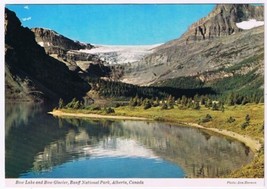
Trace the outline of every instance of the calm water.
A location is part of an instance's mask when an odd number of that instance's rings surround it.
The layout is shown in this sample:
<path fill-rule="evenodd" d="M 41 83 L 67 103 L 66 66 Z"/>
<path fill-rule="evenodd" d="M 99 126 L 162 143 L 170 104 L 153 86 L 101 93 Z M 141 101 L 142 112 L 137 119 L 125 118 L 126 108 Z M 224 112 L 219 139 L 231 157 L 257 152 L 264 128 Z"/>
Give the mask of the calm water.
<path fill-rule="evenodd" d="M 9 178 L 163 178 L 206 177 L 213 178 L 227 174 L 232 170 L 237 169 L 251 161 L 253 154 L 246 146 L 239 142 L 193 128 L 181 127 L 165 123 L 137 121 L 84 120 L 80 119 L 59 119 L 47 114 L 50 109 L 43 106 L 38 106 L 22 104 L 6 104 L 6 111 L 5 139 L 6 143 L 6 177 Z"/>

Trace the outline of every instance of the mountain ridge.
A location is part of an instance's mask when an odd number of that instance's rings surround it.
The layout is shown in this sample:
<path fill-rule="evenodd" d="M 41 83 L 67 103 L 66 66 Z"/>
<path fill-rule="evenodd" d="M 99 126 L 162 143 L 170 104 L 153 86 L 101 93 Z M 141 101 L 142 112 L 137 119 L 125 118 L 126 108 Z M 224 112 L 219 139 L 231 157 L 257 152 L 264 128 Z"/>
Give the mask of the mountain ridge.
<path fill-rule="evenodd" d="M 251 80 L 246 80 L 248 83 L 243 86 L 227 88 L 227 91 L 237 89 L 248 88 L 252 90 L 262 89 L 263 84 L 264 60 L 264 27 L 260 26 L 245 30 L 237 26 L 237 24 L 252 19 L 259 20 L 263 19 L 263 7 L 259 7 L 243 4 L 225 4 L 221 5 L 217 5 L 212 12 L 205 17 L 192 24 L 182 36 L 159 46 L 153 46 L 153 48 L 148 48 L 149 53 L 143 53 L 141 45 L 134 50 L 142 52 L 139 58 L 128 56 L 120 62 L 118 58 L 121 52 L 131 53 L 124 49 L 111 47 L 112 50 L 90 44 L 86 44 L 72 40 L 52 30 L 37 28 L 30 29 L 34 35 L 36 48 L 32 51 L 43 56 L 44 53 L 54 60 L 58 60 L 60 64 L 65 64 L 69 70 L 81 78 L 86 79 L 88 83 L 103 79 L 107 82 L 112 81 L 116 81 L 143 86 L 162 87 L 174 87 L 174 89 L 184 88 L 181 83 L 184 79 L 193 80 L 192 86 L 189 82 L 187 88 L 192 90 L 194 85 L 200 81 L 202 87 L 215 87 L 221 85 L 227 80 L 233 83 L 236 78 L 239 80 L 245 76 L 255 79 L 256 83 Z M 7 40 L 6 53 L 7 60 L 12 55 L 9 55 L 14 45 Z M 21 27 L 19 20 L 15 20 L 11 26 L 17 27 Z M 23 46 L 22 42 L 17 40 L 15 45 Z M 14 32 L 9 32 L 10 40 Z M 106 57 L 100 53 L 108 53 Z M 111 87 L 116 85 L 109 84 Z M 7 74 L 10 71 L 8 67 Z M 122 84 L 118 86 L 123 88 Z"/>
<path fill-rule="evenodd" d="M 216 81 L 241 75 L 245 75 L 251 72 L 261 78 L 263 78 L 264 66 L 264 26 L 255 27 L 249 30 L 243 30 L 232 24 L 254 18 L 259 19 L 263 18 L 263 7 L 256 7 L 249 5 L 239 4 L 237 5 L 217 5 L 211 13 L 190 26 L 188 30 L 179 38 L 168 42 L 156 48 L 154 52 L 146 57 L 142 60 L 125 68 L 125 73 L 121 80 L 123 82 L 140 85 L 156 85 L 164 86 L 164 81 L 181 77 L 196 78 L 200 79 L 210 85 Z M 200 28 L 206 26 L 206 36 L 210 33 L 207 29 L 207 25 L 211 26 L 216 25 L 225 25 L 227 19 L 230 27 L 234 30 L 232 32 L 219 35 L 215 37 L 205 37 L 199 32 Z M 226 18 L 217 23 L 218 17 Z M 224 11 L 222 15 L 220 9 L 228 10 L 228 12 Z M 251 62 L 243 63 L 246 60 L 251 60 Z M 252 14 L 248 11 L 254 10 Z M 227 28 L 222 31 L 229 31 Z M 243 15 L 239 19 L 238 15 Z M 244 70 L 239 70 L 241 68 Z M 176 84 L 175 86 L 179 88 Z"/>
<path fill-rule="evenodd" d="M 21 23 L 15 13 L 6 8 L 5 11 L 5 81 L 5 97 L 7 101 L 34 101 L 55 100 L 60 98 L 71 99 L 74 97 L 80 98 L 84 96 L 89 89 L 90 91 L 90 86 L 80 78 L 77 74 L 70 72 L 66 66 L 59 61 L 47 55 L 42 47 L 37 44 L 34 34 L 30 29 L 22 27 Z"/>

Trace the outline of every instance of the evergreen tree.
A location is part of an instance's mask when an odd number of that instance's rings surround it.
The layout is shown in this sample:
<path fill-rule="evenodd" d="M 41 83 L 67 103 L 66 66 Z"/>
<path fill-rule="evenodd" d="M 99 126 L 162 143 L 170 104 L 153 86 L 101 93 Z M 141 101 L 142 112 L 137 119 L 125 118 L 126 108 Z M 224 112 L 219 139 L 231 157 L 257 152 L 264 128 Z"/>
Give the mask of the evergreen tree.
<path fill-rule="evenodd" d="M 206 103 L 205 97 L 202 95 L 201 94 L 200 101 L 201 105 L 205 105 Z"/>
<path fill-rule="evenodd" d="M 169 108 L 173 108 L 175 102 L 174 97 L 171 96 L 173 95 L 170 95 L 167 100 L 167 106 L 168 104 Z"/>
<path fill-rule="evenodd" d="M 224 103 L 221 101 L 219 101 L 219 110 L 223 112 L 224 112 L 225 108 L 224 107 Z"/>
<path fill-rule="evenodd" d="M 259 103 L 264 103 L 264 97 L 262 97 L 264 96 L 260 97 Z"/>
<path fill-rule="evenodd" d="M 200 101 L 200 98 L 198 94 L 196 94 L 193 99 L 195 101 L 193 102 Z"/>
<path fill-rule="evenodd" d="M 186 106 L 188 102 L 188 100 L 186 96 L 184 95 L 183 95 L 181 100 L 181 104 L 184 106 Z"/>
<path fill-rule="evenodd" d="M 241 104 L 244 105 L 248 103 L 248 99 L 245 97 L 243 97 Z"/>
<path fill-rule="evenodd" d="M 189 98 L 186 106 L 188 108 L 193 108 L 193 102 L 191 98 Z"/>
<path fill-rule="evenodd" d="M 137 105 L 140 106 L 143 104 L 143 97 L 139 98 L 137 96 Z"/>
<path fill-rule="evenodd" d="M 169 107 L 170 108 L 174 108 L 175 101 L 174 97 L 171 96 L 173 95 L 169 95 L 169 96 L 167 100 L 167 104 Z"/>
<path fill-rule="evenodd" d="M 198 110 L 200 109 L 200 104 L 197 100 L 195 103 L 194 101 L 193 109 Z"/>
<path fill-rule="evenodd" d="M 227 104 L 230 106 L 232 106 L 236 104 L 236 97 L 234 93 L 230 93 L 227 98 Z"/>
<path fill-rule="evenodd" d="M 75 109 L 79 109 L 80 107 L 80 103 L 77 99 L 77 101 L 75 101 L 72 108 Z"/>
<path fill-rule="evenodd" d="M 163 100 L 162 104 L 161 109 L 164 110 L 168 109 L 168 107 L 164 100 Z"/>
<path fill-rule="evenodd" d="M 71 102 L 70 102 L 65 106 L 68 108 L 74 108 L 75 103 L 77 102 L 76 98 L 73 98 Z"/>
<path fill-rule="evenodd" d="M 160 98 L 156 97 L 155 102 L 153 104 L 154 107 L 156 107 L 160 105 L 159 99 Z"/>
<path fill-rule="evenodd" d="M 211 99 L 208 99 L 206 105 L 205 103 L 205 107 L 210 108 L 211 108 L 213 104 Z"/>
<path fill-rule="evenodd" d="M 58 108 L 60 109 L 64 108 L 64 102 L 62 98 L 59 99 Z"/>
<path fill-rule="evenodd" d="M 144 104 L 144 108 L 145 110 L 151 108 L 152 106 L 151 101 L 150 100 L 146 98 L 144 101 L 143 106 Z"/>
<path fill-rule="evenodd" d="M 218 106 L 216 102 L 212 103 L 212 109 L 213 111 L 218 110 L 219 110 Z"/>

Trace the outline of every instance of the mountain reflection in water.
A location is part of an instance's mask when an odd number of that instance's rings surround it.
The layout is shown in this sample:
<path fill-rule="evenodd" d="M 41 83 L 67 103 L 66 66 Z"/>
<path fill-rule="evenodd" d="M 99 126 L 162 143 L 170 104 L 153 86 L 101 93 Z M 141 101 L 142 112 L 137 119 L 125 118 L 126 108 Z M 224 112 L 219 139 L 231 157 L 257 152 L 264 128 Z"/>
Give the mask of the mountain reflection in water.
<path fill-rule="evenodd" d="M 205 177 L 214 178 L 227 174 L 233 170 L 237 169 L 251 161 L 253 155 L 251 151 L 245 146 L 242 143 L 219 136 L 209 134 L 194 128 L 175 126 L 166 123 L 138 121 L 120 121 L 100 120 L 96 121 L 81 119 L 69 119 L 54 118 L 53 116 L 46 114 L 47 109 L 41 107 L 25 106 L 26 107 L 19 109 L 6 111 L 7 120 L 6 125 L 6 177 L 58 177 L 57 173 L 64 177 L 78 177 L 86 178 L 105 177 L 116 178 L 120 176 L 126 178 L 133 177 L 162 178 L 193 177 Z M 22 116 L 24 121 L 20 121 L 20 117 L 16 116 L 20 111 L 29 112 L 28 116 Z M 71 175 L 65 173 L 70 170 L 77 170 Z M 119 170 L 119 164 L 124 165 L 129 169 L 122 168 Z M 77 169 L 82 166 L 85 170 Z"/>

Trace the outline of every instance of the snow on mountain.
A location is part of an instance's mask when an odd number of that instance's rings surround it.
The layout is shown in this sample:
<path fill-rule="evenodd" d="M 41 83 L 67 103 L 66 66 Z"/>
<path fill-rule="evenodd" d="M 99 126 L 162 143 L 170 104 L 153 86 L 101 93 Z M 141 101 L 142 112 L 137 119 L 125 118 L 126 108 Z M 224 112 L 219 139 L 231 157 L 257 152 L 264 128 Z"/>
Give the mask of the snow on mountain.
<path fill-rule="evenodd" d="M 140 60 L 147 55 L 152 53 L 154 49 L 155 48 L 162 44 L 158 44 L 154 45 L 141 45 L 135 46 L 117 45 L 119 46 L 113 45 L 95 45 L 94 44 L 95 48 L 89 49 L 82 49 L 78 51 L 81 52 L 98 55 L 101 59 L 101 60 L 105 61 L 110 64 L 117 64 L 130 63 L 135 62 Z"/>
<path fill-rule="evenodd" d="M 236 23 L 236 25 L 238 28 L 246 30 L 254 28 L 260 26 L 264 25 L 264 21 L 258 21 L 255 19 L 251 19 L 247 21 L 243 21 L 239 23 Z"/>

